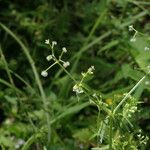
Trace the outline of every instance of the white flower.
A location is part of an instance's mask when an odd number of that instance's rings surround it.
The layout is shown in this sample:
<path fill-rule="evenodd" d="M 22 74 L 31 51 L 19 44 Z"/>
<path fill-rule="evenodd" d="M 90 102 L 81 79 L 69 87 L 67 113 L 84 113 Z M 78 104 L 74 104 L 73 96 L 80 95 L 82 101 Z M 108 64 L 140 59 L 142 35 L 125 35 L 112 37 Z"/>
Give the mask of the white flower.
<path fill-rule="evenodd" d="M 141 136 L 141 134 L 136 135 L 140 138 Z"/>
<path fill-rule="evenodd" d="M 97 96 L 95 92 L 92 96 L 96 98 L 97 98 Z"/>
<path fill-rule="evenodd" d="M 150 49 L 149 47 L 145 47 L 144 49 L 145 51 L 149 51 Z"/>
<path fill-rule="evenodd" d="M 90 74 L 93 74 L 93 70 L 95 70 L 94 66 L 91 66 L 88 70 L 89 75 Z"/>
<path fill-rule="evenodd" d="M 144 136 L 142 136 L 141 139 L 144 139 Z"/>
<path fill-rule="evenodd" d="M 50 44 L 50 42 L 48 38 L 46 41 L 45 39 L 45 44 Z"/>
<path fill-rule="evenodd" d="M 131 114 L 127 114 L 127 115 L 130 119 L 131 115 Z"/>
<path fill-rule="evenodd" d="M 69 66 L 70 64 L 68 61 L 66 62 L 64 62 L 63 65 L 65 68 Z"/>
<path fill-rule="evenodd" d="M 150 83 L 149 81 L 145 81 L 145 85 L 149 85 Z"/>
<path fill-rule="evenodd" d="M 57 42 L 56 41 L 52 41 L 52 49 L 56 44 L 57 46 Z"/>
<path fill-rule="evenodd" d="M 129 27 L 129 31 L 133 31 L 133 25 L 130 25 Z"/>
<path fill-rule="evenodd" d="M 53 58 L 52 55 L 48 55 L 46 58 L 48 62 L 49 61 Z"/>
<path fill-rule="evenodd" d="M 76 83 L 73 87 L 73 91 L 77 93 L 75 94 L 79 94 L 84 92 L 81 86 L 77 84 Z"/>
<path fill-rule="evenodd" d="M 148 68 L 147 69 L 148 73 L 150 73 L 150 65 L 146 67 Z"/>
<path fill-rule="evenodd" d="M 136 40 L 136 38 L 134 37 L 130 39 L 130 42 L 135 42 Z"/>
<path fill-rule="evenodd" d="M 63 47 L 62 50 L 64 53 L 67 53 L 67 51 L 66 47 Z"/>
<path fill-rule="evenodd" d="M 21 146 L 26 142 L 22 139 L 18 139 L 18 140 L 15 145 L 15 148 L 17 149 L 21 148 L 19 147 Z"/>
<path fill-rule="evenodd" d="M 135 111 L 136 110 L 133 109 L 129 110 L 131 113 L 134 113 Z"/>
<path fill-rule="evenodd" d="M 41 74 L 43 77 L 47 77 L 48 76 L 48 72 L 46 71 L 42 71 Z"/>
<path fill-rule="evenodd" d="M 140 129 L 137 131 L 141 133 L 143 131 Z"/>
<path fill-rule="evenodd" d="M 150 69 L 150 65 L 146 67 L 148 68 L 149 69 Z"/>
<path fill-rule="evenodd" d="M 86 75 L 86 73 L 82 72 L 81 74 L 84 78 Z"/>

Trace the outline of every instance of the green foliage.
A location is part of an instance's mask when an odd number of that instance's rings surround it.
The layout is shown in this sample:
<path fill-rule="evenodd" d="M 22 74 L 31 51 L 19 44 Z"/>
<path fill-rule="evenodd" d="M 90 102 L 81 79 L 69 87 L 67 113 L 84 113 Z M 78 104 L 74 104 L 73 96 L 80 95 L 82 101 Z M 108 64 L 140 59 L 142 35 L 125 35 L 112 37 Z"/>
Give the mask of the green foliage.
<path fill-rule="evenodd" d="M 43 0 L 33 1 L 28 0 L 24 1 L 13 1 L 6 0 L 1 2 L 0 25 L 1 42 L 0 49 L 0 144 L 0 149 L 5 150 L 10 150 L 19 149 L 26 150 L 30 149 L 45 150 L 76 150 L 81 149 L 104 150 L 108 149 L 113 150 L 148 150 L 150 146 L 148 138 L 150 135 L 150 127 L 149 123 L 150 117 L 150 79 L 149 72 L 150 61 L 149 14 L 149 7 L 150 3 L 146 1 L 116 0 L 93 0 L 87 1 L 81 0 L 77 0 L 73 2 L 69 0 L 53 1 L 55 0 L 47 1 Z M 60 57 L 62 51 L 62 47 L 66 47 L 67 53 Z M 42 71 L 46 71 L 47 78 L 40 76 Z M 53 56 L 51 60 L 46 62 L 47 56 Z M 44 44 L 45 39 L 49 39 L 50 44 Z M 51 44 L 52 40 L 57 41 L 57 45 L 53 43 L 54 49 Z M 133 24 L 133 27 L 129 33 L 128 27 Z M 49 66 L 54 68 L 44 69 Z"/>

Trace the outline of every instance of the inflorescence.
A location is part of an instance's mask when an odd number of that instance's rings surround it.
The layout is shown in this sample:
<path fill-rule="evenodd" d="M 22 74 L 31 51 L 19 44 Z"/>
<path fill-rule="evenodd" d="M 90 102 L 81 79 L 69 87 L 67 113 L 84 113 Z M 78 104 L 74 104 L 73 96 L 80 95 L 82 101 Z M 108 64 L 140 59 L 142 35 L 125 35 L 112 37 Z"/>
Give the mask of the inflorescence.
<path fill-rule="evenodd" d="M 51 65 L 46 69 L 41 72 L 41 74 L 43 77 L 47 77 L 48 75 L 48 70 L 52 68 L 54 65 L 58 64 L 64 67 L 65 68 L 67 68 L 70 64 L 70 62 L 66 61 L 66 62 L 62 60 L 62 57 L 64 53 L 67 53 L 67 51 L 66 47 L 63 47 L 60 55 L 59 58 L 56 58 L 54 51 L 54 49 L 57 44 L 57 42 L 55 41 L 50 42 L 50 41 L 48 38 L 46 41 L 45 39 L 45 44 L 49 45 L 51 50 L 51 54 L 46 57 L 46 60 L 49 61 L 53 60 L 55 62 L 51 63 L 53 64 Z"/>
<path fill-rule="evenodd" d="M 89 75 L 92 75 L 94 70 L 95 70 L 94 66 L 92 66 L 89 68 L 88 68 L 87 72 L 83 72 L 81 73 L 82 77 L 80 81 L 78 82 L 76 81 L 65 68 L 68 68 L 66 67 L 70 66 L 70 62 L 68 61 L 63 61 L 62 58 L 63 54 L 66 53 L 67 53 L 67 51 L 66 47 L 63 47 L 60 56 L 59 54 L 59 58 L 56 58 L 54 51 L 54 48 L 56 44 L 57 46 L 57 42 L 56 41 L 52 41 L 51 44 L 49 39 L 47 39 L 46 41 L 45 39 L 45 44 L 49 45 L 51 50 L 51 54 L 46 57 L 46 60 L 49 61 L 53 60 L 53 63 L 46 69 L 41 72 L 41 74 L 43 77 L 47 77 L 48 75 L 48 70 L 52 68 L 53 66 L 57 64 L 65 70 L 65 71 L 73 80 L 74 81 L 75 81 L 75 85 L 73 87 L 73 92 L 75 92 L 77 94 L 83 93 L 84 91 L 83 82 L 85 78 Z"/>
<path fill-rule="evenodd" d="M 137 36 L 139 32 L 132 26 L 134 25 L 131 25 L 127 28 L 129 28 L 129 31 L 134 31 L 135 32 L 133 36 L 130 40 L 130 42 L 135 42 L 136 40 L 136 36 Z M 145 51 L 150 52 L 150 47 L 146 46 L 144 48 Z M 148 74 L 150 74 L 150 66 L 146 66 L 148 67 L 146 69 L 142 68 L 147 71 Z M 150 83 L 146 82 L 144 83 L 147 85 Z"/>
<path fill-rule="evenodd" d="M 131 42 L 135 42 L 136 41 L 136 37 L 138 33 L 138 31 L 132 26 L 134 25 L 130 25 L 129 27 L 129 31 L 134 31 L 135 32 L 133 36 L 130 40 Z"/>
<path fill-rule="evenodd" d="M 84 79 L 89 75 L 92 75 L 94 70 L 95 70 L 94 66 L 92 66 L 86 71 L 88 72 L 83 72 L 81 73 L 82 77 L 79 83 L 76 83 L 73 87 L 73 91 L 77 93 L 75 94 L 79 94 L 84 92 L 83 83 Z"/>

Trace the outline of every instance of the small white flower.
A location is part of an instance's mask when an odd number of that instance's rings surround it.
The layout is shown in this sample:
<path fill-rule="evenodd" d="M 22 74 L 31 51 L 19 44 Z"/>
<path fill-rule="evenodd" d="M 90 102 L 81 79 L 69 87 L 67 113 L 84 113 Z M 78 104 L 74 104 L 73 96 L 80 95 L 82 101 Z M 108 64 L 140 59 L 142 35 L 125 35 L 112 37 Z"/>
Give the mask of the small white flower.
<path fill-rule="evenodd" d="M 131 113 L 134 113 L 135 111 L 136 110 L 133 109 L 129 110 Z"/>
<path fill-rule="evenodd" d="M 136 135 L 138 136 L 139 139 L 141 136 L 141 134 Z"/>
<path fill-rule="evenodd" d="M 52 49 L 56 44 L 57 46 L 57 42 L 56 41 L 52 41 Z"/>
<path fill-rule="evenodd" d="M 95 67 L 93 66 L 90 67 L 92 68 L 90 69 L 95 70 Z"/>
<path fill-rule="evenodd" d="M 82 72 L 81 74 L 84 78 L 86 75 L 86 73 Z"/>
<path fill-rule="evenodd" d="M 144 136 L 142 136 L 141 139 L 144 139 Z"/>
<path fill-rule="evenodd" d="M 150 69 L 150 65 L 146 67 L 148 68 L 146 69 Z"/>
<path fill-rule="evenodd" d="M 146 145 L 148 143 L 144 141 L 143 144 Z"/>
<path fill-rule="evenodd" d="M 145 81 L 145 85 L 149 85 L 150 83 L 149 81 Z"/>
<path fill-rule="evenodd" d="M 129 31 L 133 31 L 133 25 L 130 25 L 129 27 Z"/>
<path fill-rule="evenodd" d="M 53 46 L 54 45 L 57 45 L 57 42 L 56 41 L 52 41 Z"/>
<path fill-rule="evenodd" d="M 45 42 L 45 44 L 50 44 L 50 43 L 49 39 L 46 39 Z"/>
<path fill-rule="evenodd" d="M 135 106 L 133 106 L 132 109 L 137 110 L 137 107 Z"/>
<path fill-rule="evenodd" d="M 141 133 L 143 131 L 140 129 L 137 131 Z"/>
<path fill-rule="evenodd" d="M 42 71 L 41 74 L 43 77 L 47 77 L 48 76 L 48 72 L 46 71 Z"/>
<path fill-rule="evenodd" d="M 145 51 L 149 51 L 150 49 L 149 47 L 145 47 L 144 49 Z"/>
<path fill-rule="evenodd" d="M 148 73 L 150 73 L 150 65 L 146 67 L 148 68 L 147 69 Z"/>
<path fill-rule="evenodd" d="M 15 145 L 15 148 L 17 149 L 21 148 L 19 147 L 21 146 L 26 142 L 22 139 L 18 139 L 18 140 Z"/>
<path fill-rule="evenodd" d="M 64 53 L 67 53 L 67 51 L 66 47 L 63 47 L 62 50 Z"/>
<path fill-rule="evenodd" d="M 135 42 L 136 40 L 136 38 L 134 37 L 130 39 L 130 42 Z"/>
<path fill-rule="evenodd" d="M 97 98 L 97 94 L 95 92 L 92 96 L 96 98 Z"/>
<path fill-rule="evenodd" d="M 95 70 L 94 66 L 91 66 L 88 70 L 89 75 L 90 74 L 93 74 L 93 70 Z"/>
<path fill-rule="evenodd" d="M 79 94 L 84 92 L 81 86 L 77 84 L 76 83 L 73 87 L 73 91 L 77 93 L 75 94 Z"/>
<path fill-rule="evenodd" d="M 130 118 L 131 116 L 131 114 L 126 115 Z"/>
<path fill-rule="evenodd" d="M 83 144 L 79 144 L 79 148 L 82 149 L 84 149 L 84 145 Z"/>
<path fill-rule="evenodd" d="M 46 58 L 48 62 L 49 61 L 53 58 L 52 55 L 48 55 Z"/>
<path fill-rule="evenodd" d="M 64 62 L 63 65 L 65 68 L 69 66 L 70 64 L 68 61 L 66 62 Z"/>

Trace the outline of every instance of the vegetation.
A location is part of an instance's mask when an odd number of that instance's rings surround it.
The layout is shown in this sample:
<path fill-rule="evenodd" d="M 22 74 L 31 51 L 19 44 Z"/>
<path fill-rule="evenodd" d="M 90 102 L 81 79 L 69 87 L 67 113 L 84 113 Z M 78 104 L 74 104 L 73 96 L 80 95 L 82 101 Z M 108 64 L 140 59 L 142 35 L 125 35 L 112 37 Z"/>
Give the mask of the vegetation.
<path fill-rule="evenodd" d="M 150 61 L 150 24 L 149 20 L 150 14 L 149 8 L 150 2 L 138 0 L 91 0 L 87 1 L 83 0 L 59 0 L 15 1 L 6 0 L 1 2 L 0 25 L 1 42 L 0 49 L 0 144 L 0 149 L 5 150 L 77 150 L 81 149 L 86 150 L 150 150 Z"/>

